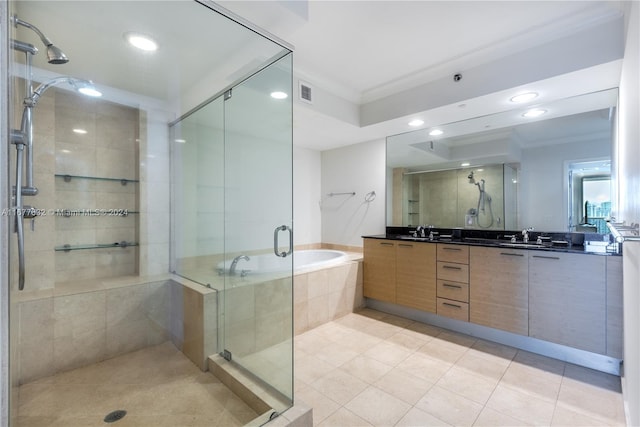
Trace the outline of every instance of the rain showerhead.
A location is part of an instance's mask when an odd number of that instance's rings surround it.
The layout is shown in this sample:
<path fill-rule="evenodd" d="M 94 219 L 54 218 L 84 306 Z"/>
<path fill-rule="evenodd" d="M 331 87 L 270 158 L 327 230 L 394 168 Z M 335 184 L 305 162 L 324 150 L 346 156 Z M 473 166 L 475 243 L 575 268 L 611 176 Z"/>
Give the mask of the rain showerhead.
<path fill-rule="evenodd" d="M 49 64 L 66 64 L 69 60 L 62 50 L 53 44 L 51 40 L 42 33 L 38 28 L 31 24 L 18 18 L 17 15 L 12 15 L 12 21 L 15 27 L 19 25 L 23 26 L 32 30 L 39 36 L 42 42 L 47 48 L 47 56 Z"/>
<path fill-rule="evenodd" d="M 47 52 L 48 62 L 51 64 L 66 64 L 69 60 L 62 50 L 53 44 L 52 44 L 47 46 Z"/>

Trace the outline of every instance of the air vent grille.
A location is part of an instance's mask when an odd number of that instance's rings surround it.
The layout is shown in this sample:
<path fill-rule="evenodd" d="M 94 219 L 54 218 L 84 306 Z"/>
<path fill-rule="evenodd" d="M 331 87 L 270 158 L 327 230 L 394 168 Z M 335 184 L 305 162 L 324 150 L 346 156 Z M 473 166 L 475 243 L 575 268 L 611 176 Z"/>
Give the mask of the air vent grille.
<path fill-rule="evenodd" d="M 312 86 L 307 83 L 300 81 L 299 86 L 299 92 L 300 100 L 311 104 L 313 103 Z"/>

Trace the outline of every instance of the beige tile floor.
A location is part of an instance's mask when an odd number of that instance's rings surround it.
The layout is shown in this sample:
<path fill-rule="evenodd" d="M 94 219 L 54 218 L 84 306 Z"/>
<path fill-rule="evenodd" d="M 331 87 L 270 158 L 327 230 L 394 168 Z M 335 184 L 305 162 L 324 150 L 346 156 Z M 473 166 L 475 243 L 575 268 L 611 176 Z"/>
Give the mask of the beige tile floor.
<path fill-rule="evenodd" d="M 295 342 L 295 397 L 313 407 L 314 424 L 321 427 L 384 426 L 582 426 L 624 426 L 624 416 L 620 382 L 618 377 L 413 321 L 366 309 L 338 319 L 297 336 Z"/>
<path fill-rule="evenodd" d="M 167 342 L 89 366 L 48 377 L 20 386 L 17 425 L 21 427 L 90 427 L 94 426 L 141 427 L 186 427 L 190 426 L 227 427 L 242 426 L 258 415 L 210 373 L 201 371 L 177 349 L 171 343 Z M 128 415 L 114 423 L 104 423 L 103 419 L 110 411 L 124 408 Z"/>

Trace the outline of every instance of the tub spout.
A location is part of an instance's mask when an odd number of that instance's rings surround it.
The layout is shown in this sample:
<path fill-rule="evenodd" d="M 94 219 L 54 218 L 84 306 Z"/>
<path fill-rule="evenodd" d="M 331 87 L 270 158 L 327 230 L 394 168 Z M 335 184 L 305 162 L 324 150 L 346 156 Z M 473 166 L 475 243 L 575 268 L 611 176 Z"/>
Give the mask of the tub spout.
<path fill-rule="evenodd" d="M 245 255 L 242 255 L 235 257 L 232 262 L 229 269 L 229 275 L 235 275 L 236 267 L 237 267 L 237 263 L 241 260 L 249 261 L 251 259 L 247 256 Z"/>

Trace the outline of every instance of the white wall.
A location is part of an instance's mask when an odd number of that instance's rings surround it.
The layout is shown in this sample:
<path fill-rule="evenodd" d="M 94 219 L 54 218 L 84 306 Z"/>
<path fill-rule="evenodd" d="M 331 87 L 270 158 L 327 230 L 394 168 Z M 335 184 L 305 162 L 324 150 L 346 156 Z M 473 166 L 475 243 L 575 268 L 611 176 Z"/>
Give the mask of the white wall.
<path fill-rule="evenodd" d="M 293 196 L 294 204 L 293 208 L 294 228 L 294 246 L 318 243 L 322 243 L 321 227 L 322 229 L 320 208 L 321 192 L 321 152 L 298 147 L 294 147 L 293 152 Z"/>
<path fill-rule="evenodd" d="M 384 140 L 377 140 L 322 152 L 322 243 L 362 247 L 362 235 L 381 234 L 385 232 L 385 176 L 386 148 Z M 376 191 L 376 199 L 370 202 L 365 202 L 365 195 L 372 191 Z M 354 196 L 347 195 L 327 196 L 331 193 L 356 192 Z"/>
<path fill-rule="evenodd" d="M 630 2 L 630 11 L 627 29 L 626 46 L 620 85 L 617 157 L 619 196 L 619 211 L 618 220 L 624 220 L 628 223 L 640 222 L 640 126 L 638 118 L 640 117 L 640 53 L 640 2 Z M 623 391 L 628 425 L 635 426 L 640 425 L 640 319 L 638 311 L 640 304 L 640 298 L 638 290 L 640 286 L 640 250 L 630 247 L 639 243 L 625 243 L 623 247 L 624 283 L 624 370 Z"/>
<path fill-rule="evenodd" d="M 528 149 L 522 151 L 520 185 L 520 226 L 525 227 L 533 226 L 536 230 L 547 231 L 567 231 L 568 223 L 568 177 L 565 171 L 565 165 L 567 161 L 588 160 L 611 156 L 611 145 L 600 140 L 594 140 L 556 145 L 549 145 Z"/>

